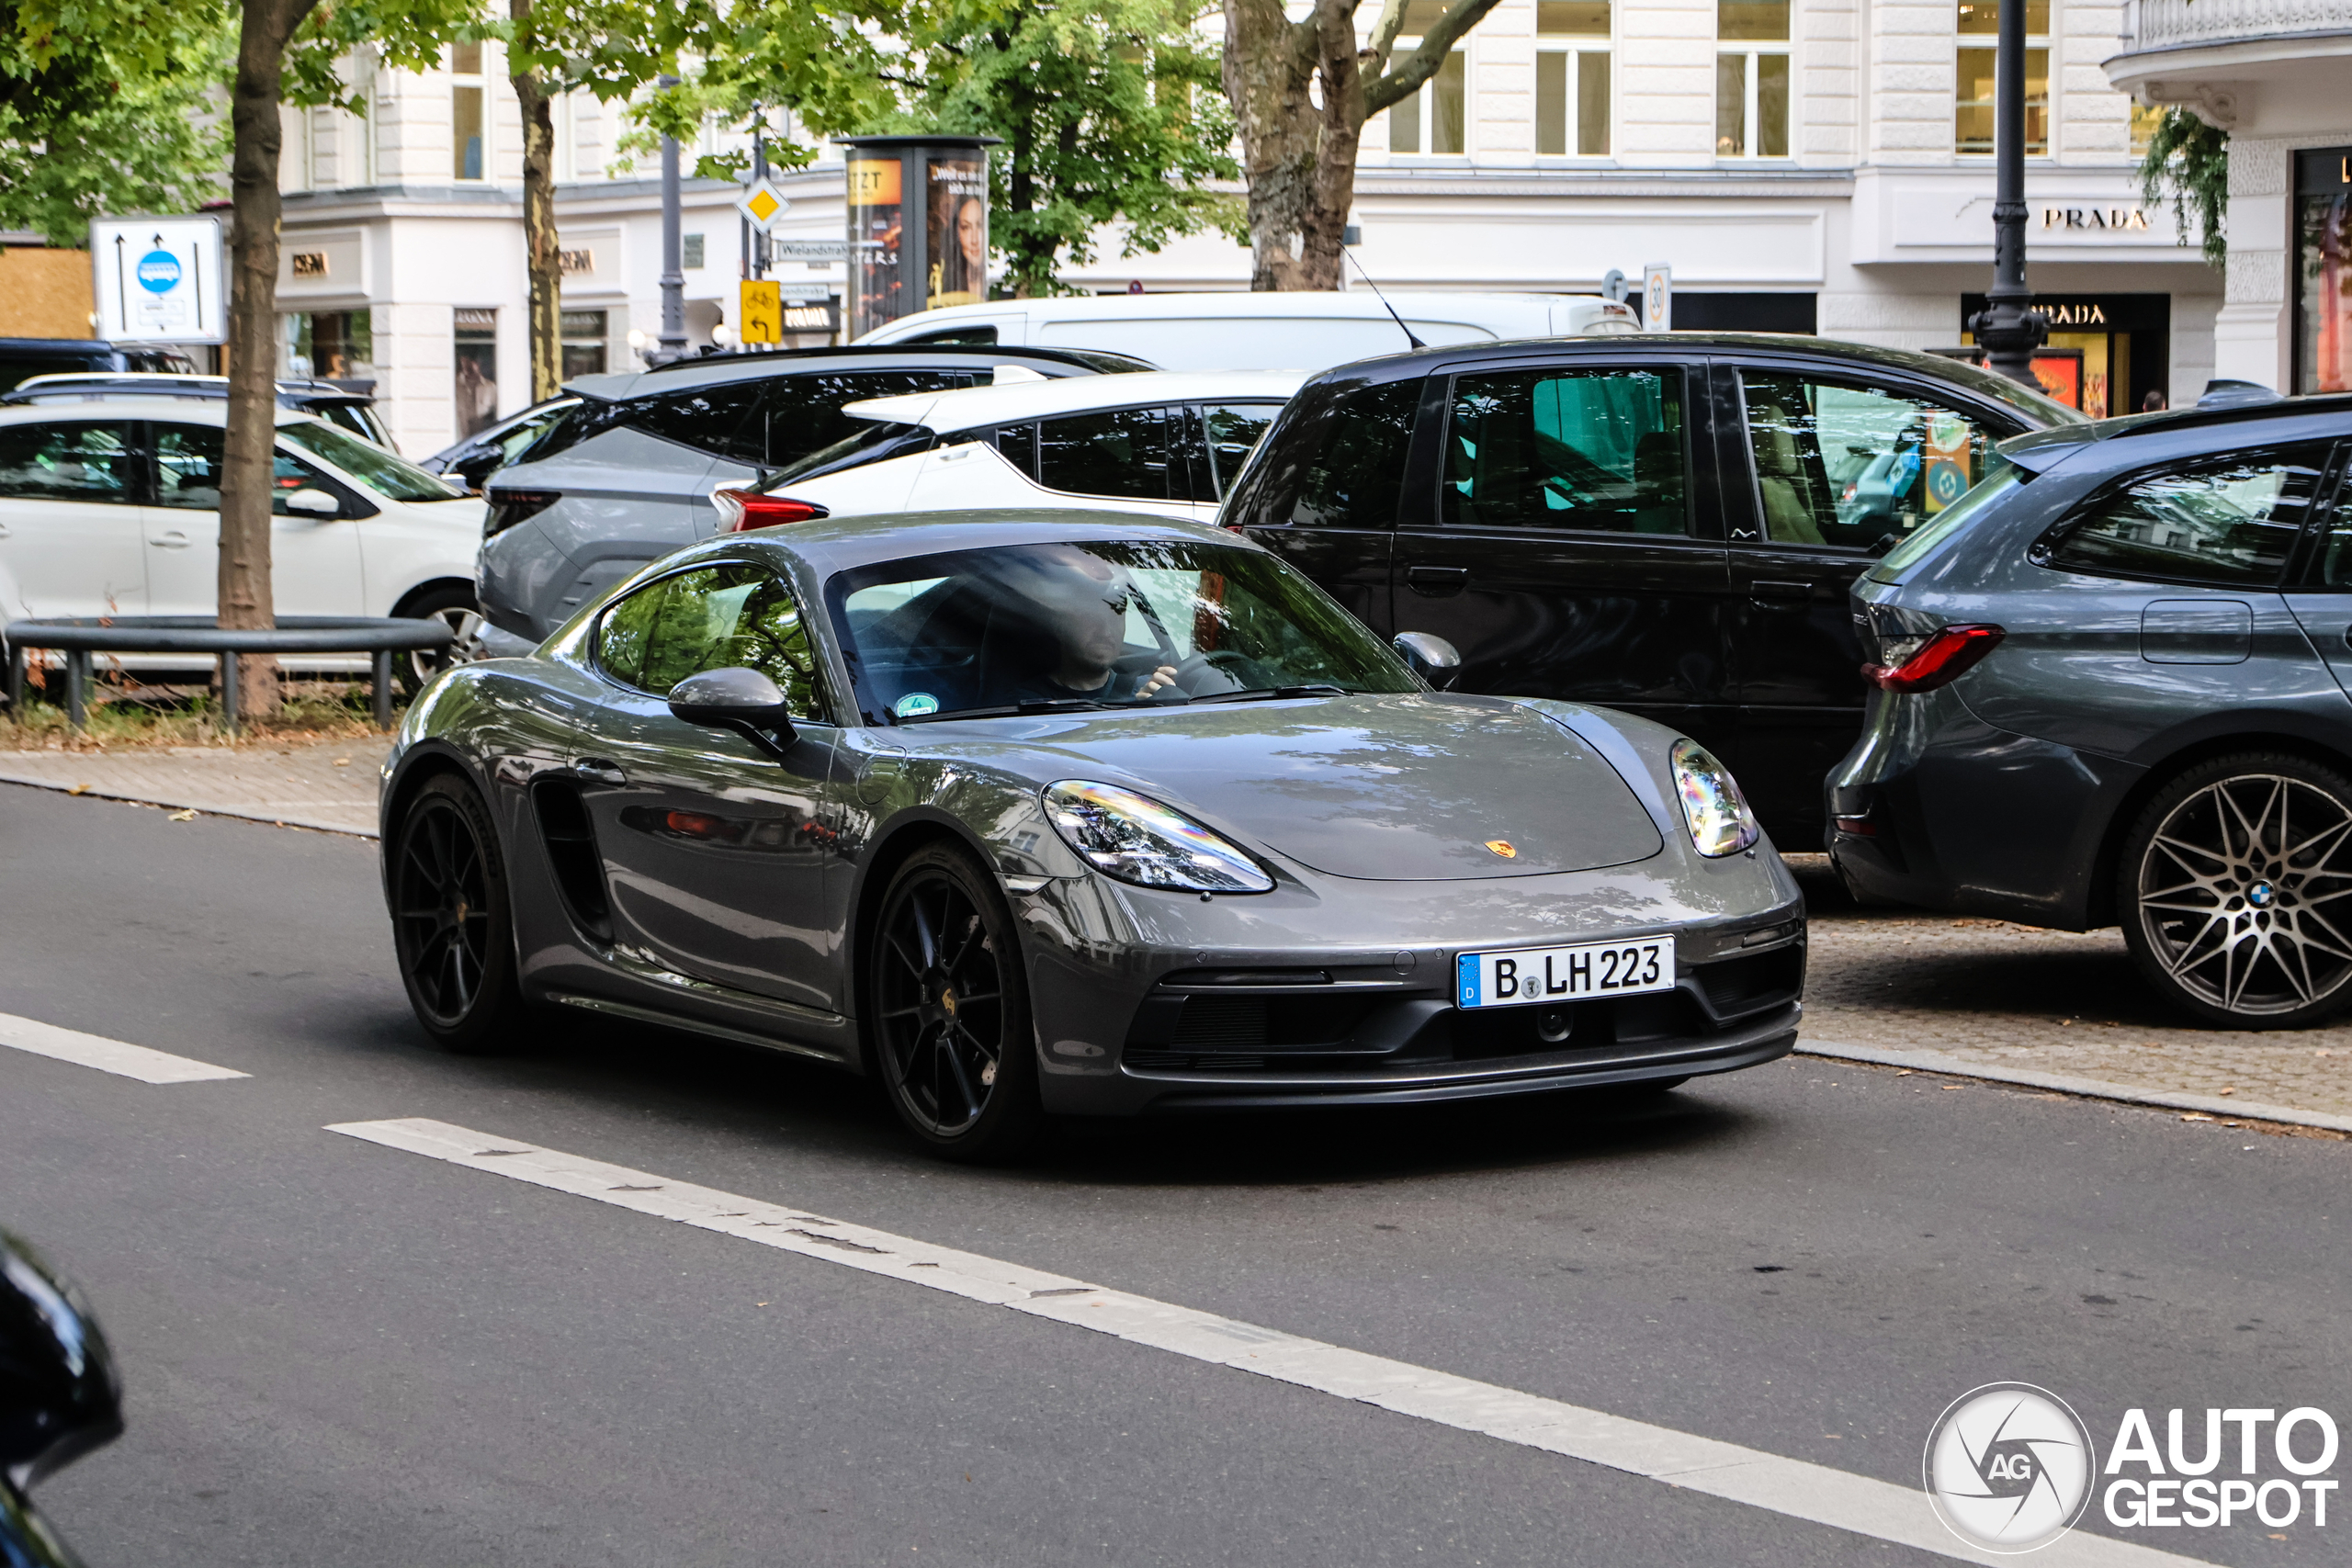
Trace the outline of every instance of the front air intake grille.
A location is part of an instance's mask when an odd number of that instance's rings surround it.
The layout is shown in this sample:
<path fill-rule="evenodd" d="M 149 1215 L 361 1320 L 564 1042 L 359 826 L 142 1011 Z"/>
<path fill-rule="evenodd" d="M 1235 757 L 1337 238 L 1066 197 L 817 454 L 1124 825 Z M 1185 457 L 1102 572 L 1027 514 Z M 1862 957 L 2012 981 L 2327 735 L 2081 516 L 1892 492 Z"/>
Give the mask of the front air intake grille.
<path fill-rule="evenodd" d="M 1692 971 L 1706 997 L 1707 1002 L 1718 1018 L 1730 1019 L 1794 1000 L 1803 987 L 1806 951 L 1802 944 L 1792 944 L 1771 951 L 1701 964 Z"/>

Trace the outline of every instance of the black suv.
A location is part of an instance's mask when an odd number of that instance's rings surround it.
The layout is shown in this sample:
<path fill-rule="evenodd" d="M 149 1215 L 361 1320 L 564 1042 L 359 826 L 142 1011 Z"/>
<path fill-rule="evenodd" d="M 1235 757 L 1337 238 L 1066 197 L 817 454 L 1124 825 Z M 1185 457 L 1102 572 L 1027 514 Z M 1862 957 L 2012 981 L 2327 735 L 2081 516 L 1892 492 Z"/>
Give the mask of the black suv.
<path fill-rule="evenodd" d="M 865 426 L 840 412 L 844 404 L 869 399 L 988 383 L 1002 367 L 1014 375 L 1050 378 L 1153 369 L 1144 361 L 1096 351 L 940 345 L 838 348 L 700 355 L 639 373 L 582 378 L 565 388 L 578 399 L 488 480 L 485 538 L 477 570 L 483 614 L 500 630 L 537 642 L 584 603 L 652 559 L 716 532 L 718 520 L 709 495 L 719 484 L 754 485 L 780 468 Z"/>
<path fill-rule="evenodd" d="M 80 372 L 116 372 L 193 374 L 196 363 L 181 351 L 166 347 L 121 346 L 101 340 L 0 338 L 0 391 L 9 390 L 28 378 L 48 374 Z"/>
<path fill-rule="evenodd" d="M 2082 416 L 2033 390 L 1951 359 L 1824 340 L 1741 334 L 1673 333 L 1462 345 L 1363 362 L 1327 372 L 1304 387 L 1265 437 L 1220 516 L 1312 576 L 1379 633 L 1431 632 L 1455 644 L 1464 658 L 1457 690 L 1591 702 L 1648 716 L 1698 739 L 1734 769 L 1768 830 L 1787 845 L 1821 841 L 1823 779 L 1860 731 L 1864 687 L 1847 592 L 1865 566 L 1974 484 L 2001 438 Z"/>

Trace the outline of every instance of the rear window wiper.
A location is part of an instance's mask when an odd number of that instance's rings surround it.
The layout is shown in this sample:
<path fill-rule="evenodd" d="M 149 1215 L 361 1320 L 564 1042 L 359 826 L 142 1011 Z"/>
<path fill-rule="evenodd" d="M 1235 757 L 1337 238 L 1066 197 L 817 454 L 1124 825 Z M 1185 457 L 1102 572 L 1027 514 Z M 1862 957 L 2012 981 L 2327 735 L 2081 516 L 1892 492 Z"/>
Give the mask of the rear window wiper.
<path fill-rule="evenodd" d="M 1354 694 L 1350 689 L 1331 683 L 1306 683 L 1262 688 L 1248 689 L 1210 694 L 1192 699 L 1193 705 L 1251 700 L 1267 700 L 1309 696 Z"/>

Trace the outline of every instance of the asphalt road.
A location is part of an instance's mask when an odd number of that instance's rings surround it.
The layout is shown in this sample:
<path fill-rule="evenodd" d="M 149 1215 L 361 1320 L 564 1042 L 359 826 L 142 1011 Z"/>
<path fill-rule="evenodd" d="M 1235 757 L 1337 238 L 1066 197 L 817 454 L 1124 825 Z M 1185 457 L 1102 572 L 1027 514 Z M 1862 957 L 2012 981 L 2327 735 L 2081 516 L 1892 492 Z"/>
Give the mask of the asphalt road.
<path fill-rule="evenodd" d="M 35 1240 L 85 1286 L 127 1371 L 130 1433 L 38 1494 L 92 1566 L 756 1563 L 1926 1563 L 1945 1558 L 336 1135 L 328 1123 L 420 1116 L 832 1216 L 1644 1421 L 1915 1487 L 1928 1427 L 1965 1390 L 2020 1379 L 2060 1393 L 2106 1446 L 2127 1407 L 2188 1408 L 2314 1405 L 2352 1419 L 2352 1145 L 2183 1122 L 2169 1115 L 1804 1060 L 1691 1085 L 1648 1111 L 1569 1098 L 1511 1107 L 1074 1127 L 1023 1169 L 971 1172 L 926 1162 L 857 1083 L 783 1056 L 567 1018 L 520 1055 L 483 1060 L 441 1056 L 411 1027 L 366 842 L 0 787 L 0 1010 L 244 1070 L 245 1080 L 157 1086 L 0 1049 L 0 1222 Z M 2339 1563 L 2352 1500 L 2325 1528 L 2117 1530 L 2090 1516 L 2084 1528 L 2220 1563 Z"/>

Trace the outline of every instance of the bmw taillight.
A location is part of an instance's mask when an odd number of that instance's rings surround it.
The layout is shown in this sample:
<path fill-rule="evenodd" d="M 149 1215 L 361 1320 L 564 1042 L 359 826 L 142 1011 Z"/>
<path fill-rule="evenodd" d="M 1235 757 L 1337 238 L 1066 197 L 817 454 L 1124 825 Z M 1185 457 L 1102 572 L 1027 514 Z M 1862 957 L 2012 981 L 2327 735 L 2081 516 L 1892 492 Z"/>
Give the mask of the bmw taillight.
<path fill-rule="evenodd" d="M 719 533 L 748 531 L 764 527 L 822 519 L 830 515 L 829 509 L 819 503 L 745 491 L 722 488 L 712 492 L 711 500 L 719 515 Z"/>
<path fill-rule="evenodd" d="M 483 528 L 484 538 L 492 537 L 556 503 L 562 498 L 560 491 L 537 490 L 500 489 L 488 491 Z"/>
<path fill-rule="evenodd" d="M 1862 676 L 1883 690 L 1903 694 L 1928 692 L 1950 683 L 1993 651 L 2006 635 L 2003 627 L 1991 625 L 1946 626 L 1927 638 L 1898 665 L 1864 664 Z"/>

